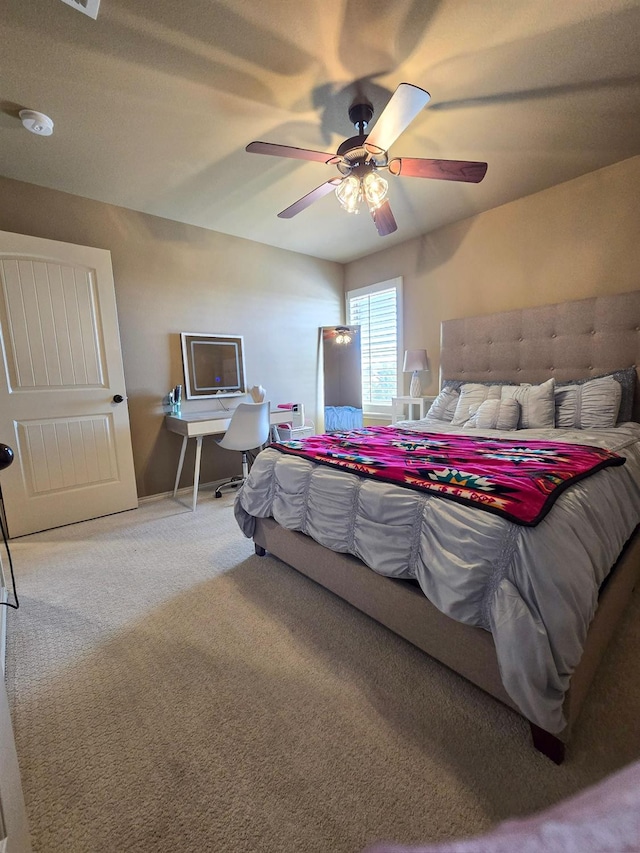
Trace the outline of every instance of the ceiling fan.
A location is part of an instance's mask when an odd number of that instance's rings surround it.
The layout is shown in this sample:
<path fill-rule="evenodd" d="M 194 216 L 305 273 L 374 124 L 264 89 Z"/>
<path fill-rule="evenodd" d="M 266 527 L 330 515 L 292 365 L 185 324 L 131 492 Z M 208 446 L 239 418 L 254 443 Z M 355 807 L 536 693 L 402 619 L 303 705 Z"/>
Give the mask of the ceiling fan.
<path fill-rule="evenodd" d="M 332 178 L 307 194 L 279 213 L 277 217 L 290 219 L 333 190 L 341 205 L 347 212 L 358 213 L 362 201 L 366 203 L 379 235 L 384 237 L 398 229 L 387 198 L 388 181 L 380 174 L 385 170 L 394 176 L 418 177 L 477 183 L 483 180 L 487 170 L 487 164 L 482 162 L 415 158 L 389 158 L 388 149 L 430 100 L 430 94 L 416 85 L 400 83 L 370 132 L 364 133 L 373 116 L 373 106 L 368 102 L 352 104 L 348 116 L 359 134 L 346 140 L 339 146 L 335 155 L 317 151 L 259 141 L 251 142 L 246 148 L 247 152 L 314 161 L 336 166 L 340 175 Z"/>

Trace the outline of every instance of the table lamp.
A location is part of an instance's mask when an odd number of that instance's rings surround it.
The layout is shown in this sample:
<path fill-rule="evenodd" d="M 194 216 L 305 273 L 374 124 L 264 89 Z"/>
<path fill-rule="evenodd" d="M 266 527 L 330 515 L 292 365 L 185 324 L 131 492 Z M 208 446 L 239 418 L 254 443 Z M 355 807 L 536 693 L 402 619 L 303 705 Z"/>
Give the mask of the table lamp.
<path fill-rule="evenodd" d="M 415 398 L 422 396 L 422 391 L 419 373 L 428 369 L 427 353 L 425 349 L 407 350 L 404 355 L 404 361 L 403 372 L 413 372 L 410 387 L 410 396 Z"/>

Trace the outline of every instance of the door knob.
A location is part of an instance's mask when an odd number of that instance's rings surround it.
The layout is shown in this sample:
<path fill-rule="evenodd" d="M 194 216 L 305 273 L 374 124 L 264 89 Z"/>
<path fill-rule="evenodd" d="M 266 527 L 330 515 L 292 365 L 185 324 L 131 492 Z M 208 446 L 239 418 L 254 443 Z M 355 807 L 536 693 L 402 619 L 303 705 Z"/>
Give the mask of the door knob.
<path fill-rule="evenodd" d="M 124 398 L 121 394 L 117 394 L 113 396 L 113 402 L 115 403 L 119 403 L 123 402 Z"/>
<path fill-rule="evenodd" d="M 14 453 L 11 447 L 6 444 L 0 443 L 0 470 L 3 470 L 10 465 L 13 461 L 14 457 Z"/>

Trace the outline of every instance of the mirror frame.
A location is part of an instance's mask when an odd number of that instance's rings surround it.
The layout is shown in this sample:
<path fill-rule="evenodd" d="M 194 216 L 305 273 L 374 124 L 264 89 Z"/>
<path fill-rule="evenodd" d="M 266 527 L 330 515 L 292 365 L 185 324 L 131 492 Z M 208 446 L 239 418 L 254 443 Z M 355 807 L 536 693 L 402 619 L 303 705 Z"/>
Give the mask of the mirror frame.
<path fill-rule="evenodd" d="M 208 399 L 220 397 L 244 396 L 247 392 L 246 385 L 246 374 L 244 356 L 244 340 L 242 335 L 229 334 L 180 332 L 186 395 L 186 399 Z M 193 355 L 194 344 L 213 345 L 220 344 L 235 345 L 237 370 L 239 381 L 238 386 L 233 388 L 229 387 L 214 390 L 211 386 L 199 385 L 195 369 L 196 365 Z"/>

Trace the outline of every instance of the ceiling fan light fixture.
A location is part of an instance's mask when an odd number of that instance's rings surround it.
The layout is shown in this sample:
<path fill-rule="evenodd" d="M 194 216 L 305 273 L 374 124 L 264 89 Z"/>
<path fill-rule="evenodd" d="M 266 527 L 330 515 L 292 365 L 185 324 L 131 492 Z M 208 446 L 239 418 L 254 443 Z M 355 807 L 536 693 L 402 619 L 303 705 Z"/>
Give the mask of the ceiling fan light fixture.
<path fill-rule="evenodd" d="M 383 202 L 387 195 L 388 189 L 388 182 L 374 170 L 366 174 L 362 180 L 363 193 L 368 205 L 370 211 L 378 209 Z"/>
<path fill-rule="evenodd" d="M 347 175 L 338 185 L 334 191 L 342 208 L 349 213 L 359 214 L 359 206 L 362 200 L 362 186 L 359 178 L 354 175 Z"/>

